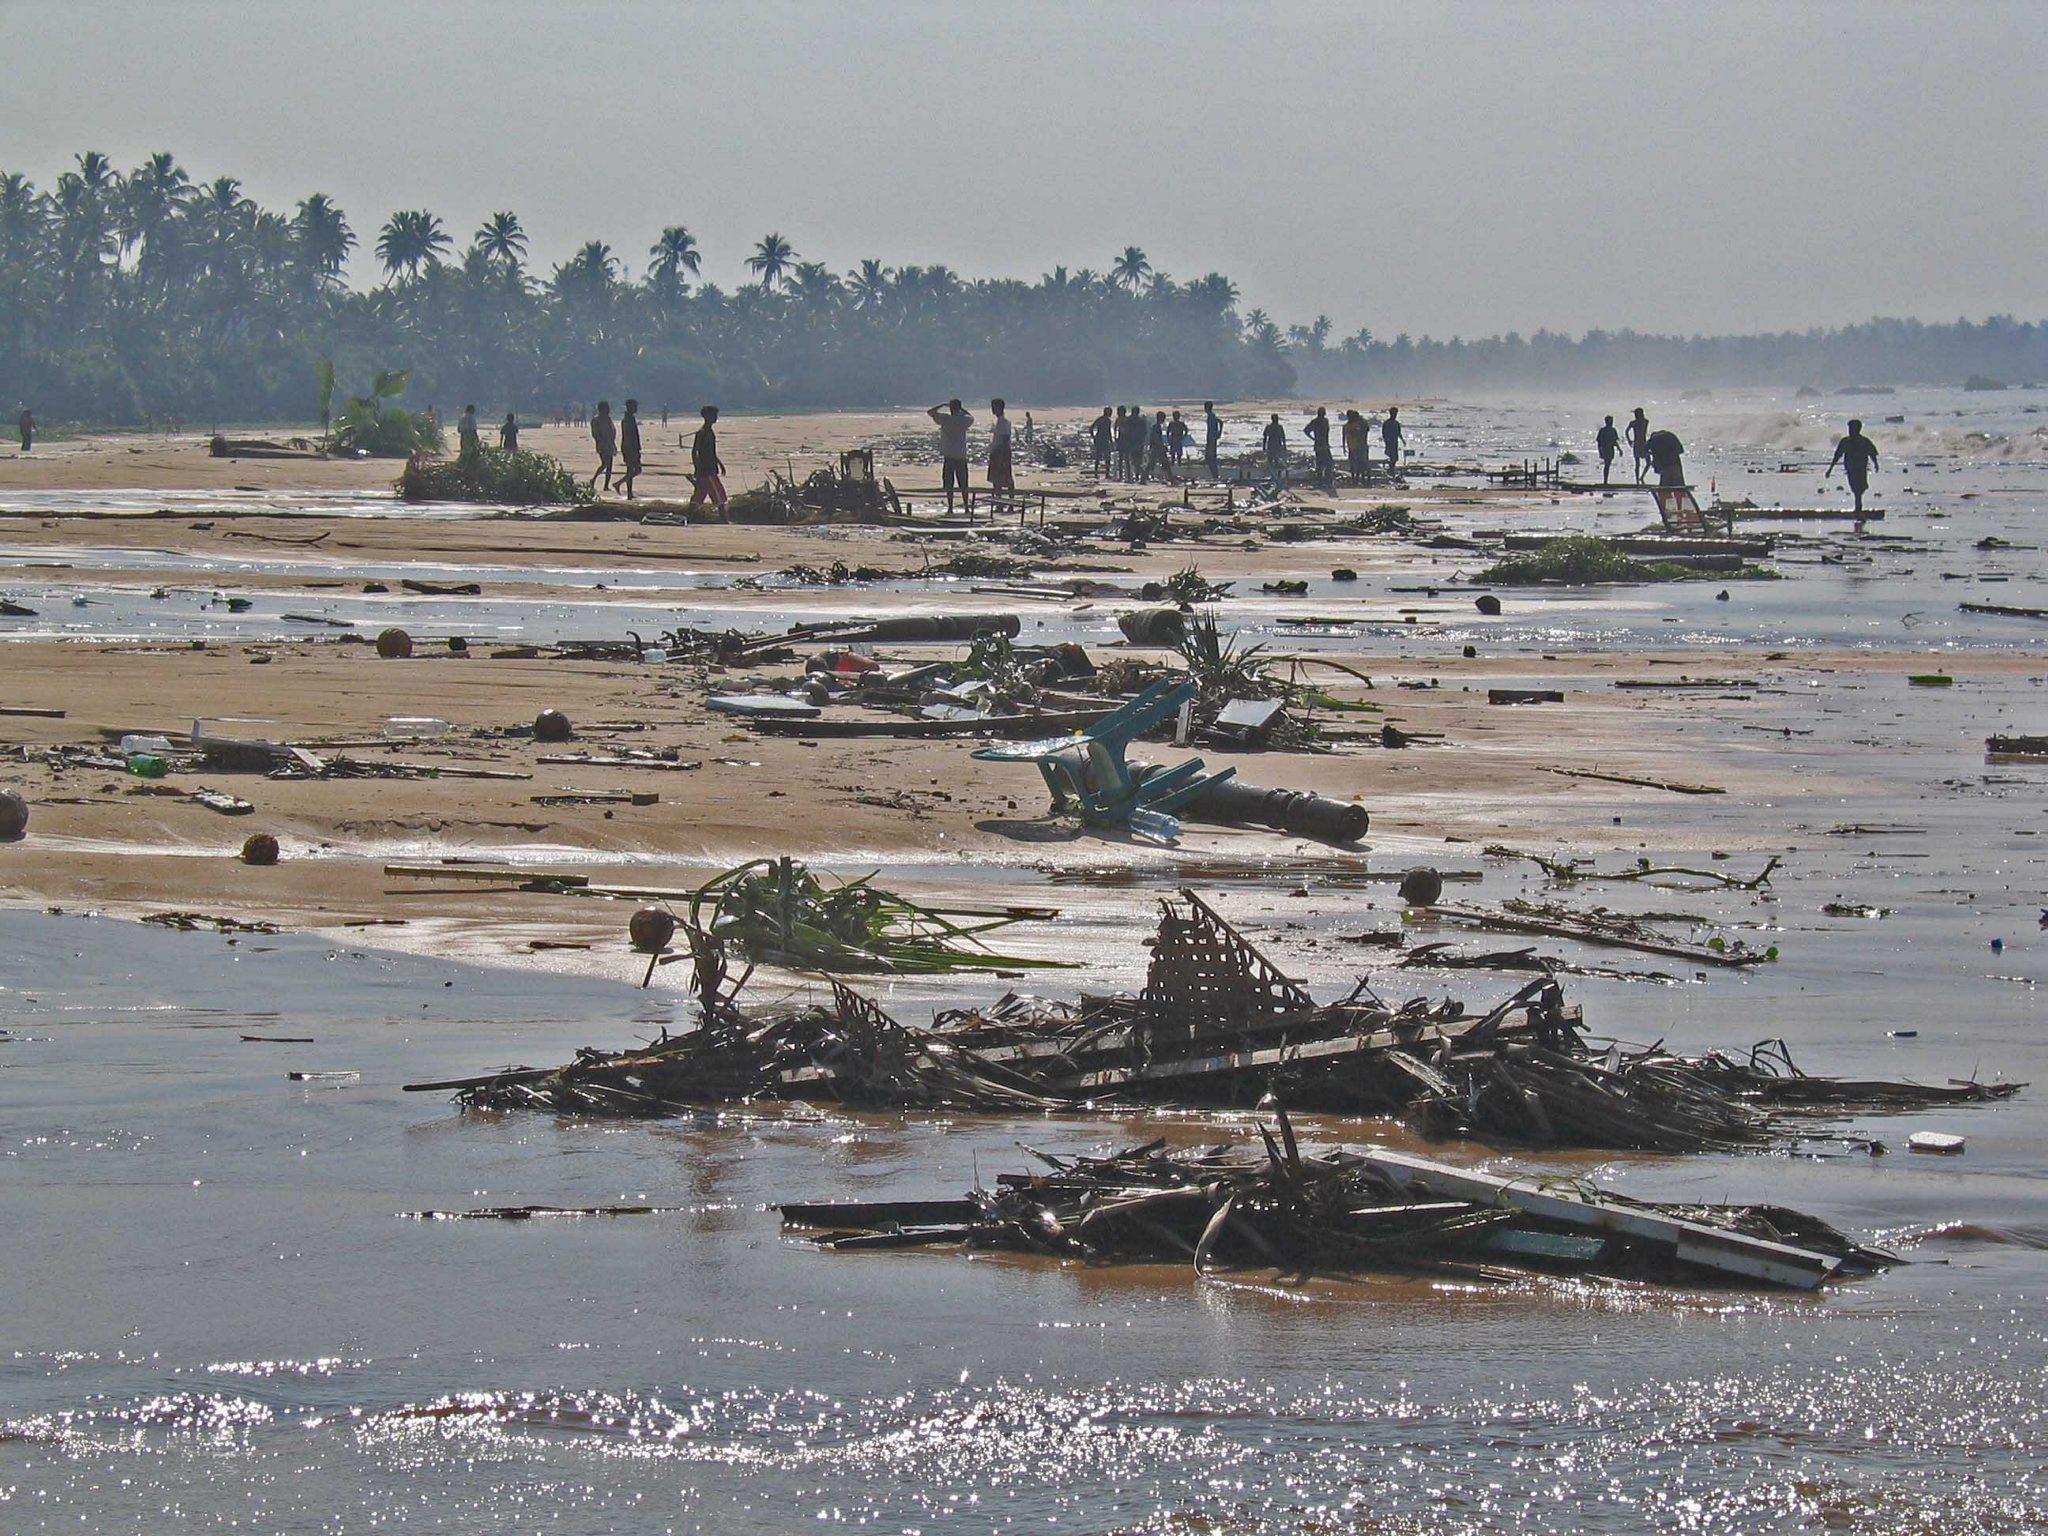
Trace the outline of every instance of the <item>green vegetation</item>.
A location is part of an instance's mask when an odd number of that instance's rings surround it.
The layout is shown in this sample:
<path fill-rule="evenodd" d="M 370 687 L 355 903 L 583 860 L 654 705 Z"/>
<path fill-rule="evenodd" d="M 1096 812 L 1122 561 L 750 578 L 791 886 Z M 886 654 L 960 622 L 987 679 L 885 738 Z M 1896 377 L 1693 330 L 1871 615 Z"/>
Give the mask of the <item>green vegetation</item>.
<path fill-rule="evenodd" d="M 408 457 L 419 452 L 439 452 L 444 445 L 441 430 L 427 413 L 408 411 L 396 402 L 405 393 L 410 377 L 409 370 L 385 370 L 376 375 L 369 394 L 350 399 L 329 437 L 332 448 L 348 453 L 360 453 L 375 457 Z"/>
<path fill-rule="evenodd" d="M 1214 611 L 1189 616 L 1176 648 L 1205 699 L 1260 698 L 1272 696 L 1278 686 L 1268 675 L 1263 644 L 1240 647 L 1235 632 L 1227 639 L 1221 635 Z"/>
<path fill-rule="evenodd" d="M 1537 551 L 1508 557 L 1472 578 L 1475 583 L 1511 586 L 1548 584 L 1585 585 L 1604 583 L 1635 583 L 1690 579 L 1698 574 L 1678 565 L 1639 562 L 1619 552 L 1604 540 L 1589 535 L 1556 539 Z"/>
<path fill-rule="evenodd" d="M 397 485 L 402 496 L 409 501 L 464 501 L 526 505 L 574 503 L 580 497 L 580 485 L 572 473 L 551 456 L 529 451 L 510 452 L 486 446 L 474 454 L 449 461 L 417 457 L 409 461 Z"/>
<path fill-rule="evenodd" d="M 750 961 L 832 972 L 864 971 L 915 974 L 1059 967 L 1067 962 L 1002 955 L 983 946 L 978 935 L 1021 919 L 1009 916 L 983 918 L 964 924 L 872 884 L 873 876 L 827 885 L 799 861 L 783 857 L 756 860 L 725 871 L 704 884 L 690 899 L 689 923 L 734 947 Z"/>

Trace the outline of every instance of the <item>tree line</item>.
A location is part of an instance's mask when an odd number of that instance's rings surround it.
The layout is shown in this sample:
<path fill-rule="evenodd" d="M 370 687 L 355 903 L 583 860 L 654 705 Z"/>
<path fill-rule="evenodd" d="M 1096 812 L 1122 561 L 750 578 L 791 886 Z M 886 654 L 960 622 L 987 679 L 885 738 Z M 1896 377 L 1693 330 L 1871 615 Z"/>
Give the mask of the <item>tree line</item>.
<path fill-rule="evenodd" d="M 308 420 L 317 412 L 316 382 L 331 361 L 346 394 L 387 368 L 412 371 L 412 401 L 543 413 L 615 393 L 684 409 L 714 398 L 728 406 L 885 405 L 991 393 L 1040 402 L 1286 395 L 1296 387 L 1369 393 L 1475 384 L 1691 380 L 1943 378 L 1973 371 L 2047 377 L 2045 327 L 2003 320 L 1939 327 L 1899 321 L 1784 337 L 1683 338 L 1600 332 L 1575 340 L 1547 332 L 1479 341 L 1377 340 L 1364 331 L 1333 343 L 1329 320 L 1284 329 L 1218 272 L 1178 282 L 1131 245 L 1100 269 L 1058 267 L 1034 281 L 968 278 L 948 267 L 863 261 L 844 273 L 804 258 L 779 231 L 763 236 L 745 262 L 753 279 L 730 291 L 700 280 L 701 251 L 685 225 L 666 227 L 630 277 L 623 254 L 594 239 L 545 273 L 528 263 L 528 234 L 515 212 L 495 212 L 458 248 L 457 235 L 429 210 L 402 210 L 362 237 L 331 198 L 314 192 L 286 212 L 260 208 L 231 176 L 198 183 L 167 153 L 125 172 L 89 151 L 45 191 L 21 174 L 0 172 L 0 393 L 50 418 L 100 422 Z M 364 239 L 382 280 L 359 289 L 344 275 Z"/>

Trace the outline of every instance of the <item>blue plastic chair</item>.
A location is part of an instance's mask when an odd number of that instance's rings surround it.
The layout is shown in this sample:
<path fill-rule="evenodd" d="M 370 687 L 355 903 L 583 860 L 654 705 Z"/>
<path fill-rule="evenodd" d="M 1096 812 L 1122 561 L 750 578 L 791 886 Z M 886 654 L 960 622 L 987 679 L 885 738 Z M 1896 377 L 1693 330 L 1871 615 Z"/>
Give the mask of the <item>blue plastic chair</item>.
<path fill-rule="evenodd" d="M 1055 812 L 1076 811 L 1086 823 L 1111 826 L 1132 824 L 1135 813 L 1142 830 L 1159 830 L 1158 817 L 1187 802 L 1209 786 L 1233 777 L 1233 768 L 1204 776 L 1202 759 L 1195 758 L 1137 779 L 1125 758 L 1131 740 L 1177 713 L 1198 691 L 1193 681 L 1162 681 L 1154 684 L 1087 729 L 1071 735 L 984 747 L 972 753 L 977 760 L 1034 763 L 1045 780 Z"/>

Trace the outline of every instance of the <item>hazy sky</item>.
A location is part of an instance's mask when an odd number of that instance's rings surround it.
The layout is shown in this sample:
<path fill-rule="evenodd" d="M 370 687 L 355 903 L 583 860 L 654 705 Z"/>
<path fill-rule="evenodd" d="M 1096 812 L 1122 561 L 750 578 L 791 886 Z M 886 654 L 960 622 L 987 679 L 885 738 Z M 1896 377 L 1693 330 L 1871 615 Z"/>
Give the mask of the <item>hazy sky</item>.
<path fill-rule="evenodd" d="M 1179 279 L 1221 269 L 1284 323 L 1327 312 L 1342 331 L 1463 333 L 1622 325 L 1675 330 L 1750 330 L 1906 315 L 2048 314 L 2048 3 L 1684 4 L 1372 4 L 1114 0 L 1095 4 L 792 0 L 788 3 L 457 3 L 0 0 L 0 165 L 48 184 L 80 149 L 103 149 L 125 168 L 153 149 L 174 150 L 197 177 L 233 173 L 268 207 L 320 189 L 341 201 L 366 249 L 392 209 L 431 208 L 461 242 L 494 208 L 518 211 L 543 269 L 589 237 L 606 239 L 637 274 L 661 225 L 680 221 L 698 236 L 712 281 L 737 283 L 750 244 L 771 228 L 839 270 L 869 256 L 1031 279 L 1056 263 L 1101 268 L 1128 242 Z"/>

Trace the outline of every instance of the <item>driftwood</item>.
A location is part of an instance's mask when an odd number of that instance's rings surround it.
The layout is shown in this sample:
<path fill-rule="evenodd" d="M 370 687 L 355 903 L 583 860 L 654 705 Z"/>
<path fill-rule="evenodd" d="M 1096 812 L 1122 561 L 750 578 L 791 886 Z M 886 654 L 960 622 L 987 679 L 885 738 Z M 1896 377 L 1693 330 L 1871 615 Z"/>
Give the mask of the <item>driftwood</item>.
<path fill-rule="evenodd" d="M 1545 770 L 1563 776 L 1587 780 L 1594 780 L 1641 787 L 1654 788 L 1687 795 L 1718 795 L 1726 792 L 1720 787 L 1593 770 L 1551 767 Z"/>
<path fill-rule="evenodd" d="M 1555 980 L 1544 974 L 1479 1015 L 1452 1001 L 1384 1003 L 1362 985 L 1338 1003 L 1320 1004 L 1192 892 L 1164 908 L 1143 992 L 1056 1003 L 1012 995 L 988 1007 L 943 1011 L 922 1028 L 898 1022 L 865 996 L 834 981 L 831 1004 L 752 1017 L 737 1005 L 752 968 L 733 977 L 726 947 L 701 928 L 684 924 L 702 1021 L 696 1029 L 620 1053 L 586 1049 L 559 1069 L 519 1067 L 463 1079 L 408 1085 L 408 1091 L 452 1091 L 468 1106 L 610 1116 L 662 1116 L 693 1105 L 758 1099 L 993 1111 L 1105 1108 L 1122 1104 L 1251 1105 L 1270 1095 L 1322 1111 L 1410 1115 L 1431 1135 L 1472 1135 L 1509 1143 L 1675 1151 L 1758 1150 L 1813 1138 L 1778 1112 L 2002 1099 L 2016 1085 L 1845 1084 L 1804 1074 L 1775 1046 L 1742 1059 L 1590 1044 Z"/>
<path fill-rule="evenodd" d="M 1758 874 L 1745 878 L 1717 871 L 1683 866 L 1659 866 L 1642 859 L 1634 868 L 1608 873 L 1597 872 L 1578 861 L 1554 860 L 1535 853 L 1494 843 L 1483 850 L 1490 856 L 1524 859 L 1536 863 L 1549 877 L 1560 882 L 1595 881 L 1622 882 L 1642 881 L 1654 883 L 1663 879 L 1684 878 L 1723 888 L 1754 891 L 1769 884 L 1772 874 L 1783 864 L 1780 856 L 1771 856 Z"/>
<path fill-rule="evenodd" d="M 1225 1265 L 1269 1268 L 1300 1276 L 1387 1271 L 1447 1275 L 1472 1280 L 1515 1280 L 1536 1272 L 1598 1273 L 1638 1278 L 1811 1289 L 1898 1263 L 1892 1255 L 1853 1242 L 1823 1221 L 1781 1208 L 1751 1205 L 1660 1205 L 1606 1193 L 1478 1172 L 1393 1153 L 1303 1153 L 1285 1111 L 1259 1130 L 1264 1155 L 1224 1147 L 1171 1152 L 1157 1141 L 1102 1158 L 1063 1159 L 1035 1152 L 1049 1173 L 999 1175 L 994 1189 L 975 1188 L 964 1199 L 782 1205 L 785 1226 L 811 1231 L 821 1245 L 843 1251 L 941 1245 L 1018 1250 L 1095 1263 L 1186 1263 L 1196 1274 Z"/>

